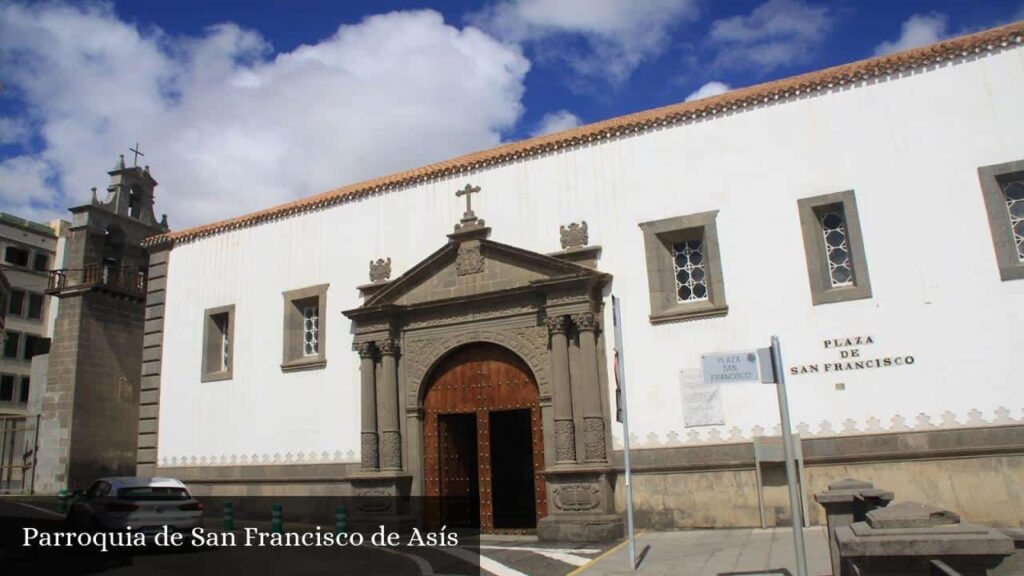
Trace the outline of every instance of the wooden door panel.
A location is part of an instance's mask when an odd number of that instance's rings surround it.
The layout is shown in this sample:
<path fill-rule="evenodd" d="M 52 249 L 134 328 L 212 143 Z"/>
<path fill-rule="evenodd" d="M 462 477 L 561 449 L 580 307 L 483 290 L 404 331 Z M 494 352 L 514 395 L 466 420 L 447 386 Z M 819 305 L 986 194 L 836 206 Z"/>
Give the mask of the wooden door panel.
<path fill-rule="evenodd" d="M 452 414 L 474 414 L 476 422 L 475 432 L 477 479 L 478 483 L 480 526 L 485 531 L 493 530 L 490 436 L 490 413 L 495 410 L 530 409 L 534 478 L 534 490 L 538 519 L 546 515 L 546 497 L 544 483 L 543 431 L 536 383 L 529 368 L 518 356 L 506 349 L 492 344 L 476 344 L 457 350 L 442 361 L 433 372 L 423 401 L 424 415 L 424 443 L 425 489 L 427 497 L 441 497 L 452 486 L 451 490 L 463 490 L 445 479 L 451 474 L 460 474 L 469 463 L 444 463 L 445 455 L 451 455 L 455 440 L 447 447 L 439 436 L 439 421 Z"/>

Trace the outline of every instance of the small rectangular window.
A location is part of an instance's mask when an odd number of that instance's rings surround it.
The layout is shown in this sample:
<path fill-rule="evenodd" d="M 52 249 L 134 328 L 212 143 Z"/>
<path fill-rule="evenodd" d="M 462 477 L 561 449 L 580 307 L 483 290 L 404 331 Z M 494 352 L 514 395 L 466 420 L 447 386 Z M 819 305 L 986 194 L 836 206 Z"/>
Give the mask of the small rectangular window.
<path fill-rule="evenodd" d="M 7 331 L 3 349 L 3 354 L 5 358 L 16 359 L 18 358 L 19 347 L 21 338 L 21 334 L 16 332 Z"/>
<path fill-rule="evenodd" d="M 233 336 L 234 330 L 234 305 L 230 305 L 207 310 L 205 314 L 202 365 L 202 381 L 213 381 L 231 379 L 233 374 L 234 354 Z"/>
<path fill-rule="evenodd" d="M 47 271 L 49 268 L 49 256 L 44 253 L 36 253 L 34 257 L 33 264 L 33 269 L 37 271 Z"/>
<path fill-rule="evenodd" d="M 9 402 L 13 402 L 14 396 L 15 376 L 6 374 L 0 375 L 0 401 Z"/>
<path fill-rule="evenodd" d="M 978 168 L 979 177 L 1000 275 L 1003 281 L 1024 279 L 1024 160 Z"/>
<path fill-rule="evenodd" d="M 8 303 L 8 308 L 7 312 L 9 316 L 21 317 L 23 315 L 25 296 L 25 291 L 12 289 L 10 295 L 10 299 Z"/>
<path fill-rule="evenodd" d="M 35 355 L 48 353 L 49 349 L 50 339 L 43 337 L 30 334 L 25 334 L 24 336 L 25 340 L 22 352 L 22 356 L 24 360 L 30 361 Z"/>
<path fill-rule="evenodd" d="M 813 305 L 871 298 L 871 288 L 855 198 L 853 190 L 797 200 L 803 237 Z"/>
<path fill-rule="evenodd" d="M 305 370 L 320 368 L 326 365 L 324 313 L 326 302 L 327 283 L 306 288 L 284 292 L 283 350 L 282 371 Z"/>
<path fill-rule="evenodd" d="M 725 294 L 717 231 L 717 210 L 639 224 L 644 238 L 651 310 L 650 321 L 655 324 L 725 315 L 728 311 Z"/>
<path fill-rule="evenodd" d="M 28 310 L 27 314 L 29 319 L 42 319 L 43 314 L 44 294 L 29 293 L 28 306 Z"/>
<path fill-rule="evenodd" d="M 10 264 L 17 266 L 26 267 L 28 266 L 30 253 L 28 250 L 20 247 L 12 246 L 7 246 L 5 252 L 5 261 Z"/>
<path fill-rule="evenodd" d="M 30 376 L 21 376 L 21 385 L 19 391 L 19 403 L 27 403 L 29 399 L 30 391 Z"/>

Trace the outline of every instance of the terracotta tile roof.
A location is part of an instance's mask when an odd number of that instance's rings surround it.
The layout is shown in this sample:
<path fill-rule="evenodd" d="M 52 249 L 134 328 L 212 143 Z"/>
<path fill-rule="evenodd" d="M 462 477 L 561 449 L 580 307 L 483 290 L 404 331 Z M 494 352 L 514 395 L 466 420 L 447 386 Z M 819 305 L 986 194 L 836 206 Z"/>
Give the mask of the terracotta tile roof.
<path fill-rule="evenodd" d="M 815 93 L 911 70 L 1024 44 L 1024 20 L 1010 24 L 889 55 L 877 57 L 731 91 L 704 99 L 679 103 L 618 117 L 560 132 L 507 144 L 417 168 L 349 185 L 291 202 L 230 219 L 151 237 L 143 243 L 147 246 L 185 242 L 290 216 L 440 178 L 444 178 L 581 145 L 640 133 L 649 130 L 752 107 L 810 93 Z"/>

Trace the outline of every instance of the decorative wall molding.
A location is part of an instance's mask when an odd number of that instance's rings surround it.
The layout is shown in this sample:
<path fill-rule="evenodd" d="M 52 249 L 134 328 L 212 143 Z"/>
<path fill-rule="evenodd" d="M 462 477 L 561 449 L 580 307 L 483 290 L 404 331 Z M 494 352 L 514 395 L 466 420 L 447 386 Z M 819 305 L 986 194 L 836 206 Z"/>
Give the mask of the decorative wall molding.
<path fill-rule="evenodd" d="M 184 455 L 160 456 L 158 460 L 161 468 L 211 466 L 256 466 L 290 464 L 354 463 L 360 460 L 359 455 L 355 450 L 344 451 L 336 450 L 332 452 L 324 451 L 318 452 L 312 451 L 306 452 L 292 451 L 256 454 Z"/>
<path fill-rule="evenodd" d="M 848 418 L 837 424 L 824 420 L 813 425 L 802 421 L 796 423 L 793 430 L 805 438 L 818 438 L 885 433 L 983 427 L 1024 424 L 1024 407 L 1013 410 L 1001 405 L 987 414 L 975 408 L 959 415 L 948 410 L 937 416 L 921 413 L 912 416 L 894 415 L 885 421 L 873 416 L 860 421 Z M 745 430 L 735 426 L 712 426 L 687 429 L 683 432 L 672 430 L 659 432 L 651 431 L 642 436 L 631 434 L 630 448 L 649 449 L 666 447 L 741 442 L 747 442 L 758 436 L 781 435 L 781 427 L 775 423 L 769 430 L 757 425 Z M 621 435 L 613 433 L 613 447 L 621 450 L 623 446 Z"/>

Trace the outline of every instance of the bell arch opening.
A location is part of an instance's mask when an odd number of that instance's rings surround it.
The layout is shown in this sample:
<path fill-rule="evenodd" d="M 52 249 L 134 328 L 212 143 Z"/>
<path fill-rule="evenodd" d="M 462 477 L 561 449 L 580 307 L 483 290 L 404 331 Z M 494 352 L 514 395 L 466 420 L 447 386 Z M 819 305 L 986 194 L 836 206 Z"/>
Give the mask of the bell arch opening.
<path fill-rule="evenodd" d="M 534 375 L 525 361 L 508 348 L 490 342 L 477 342 L 461 346 L 447 353 L 436 364 L 425 381 L 421 402 L 423 414 L 425 494 L 438 499 L 440 520 L 451 525 L 475 526 L 484 531 L 527 531 L 535 528 L 538 520 L 547 512 L 544 480 L 543 434 L 538 386 Z"/>

